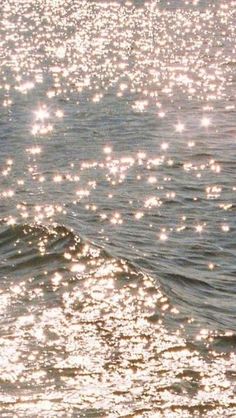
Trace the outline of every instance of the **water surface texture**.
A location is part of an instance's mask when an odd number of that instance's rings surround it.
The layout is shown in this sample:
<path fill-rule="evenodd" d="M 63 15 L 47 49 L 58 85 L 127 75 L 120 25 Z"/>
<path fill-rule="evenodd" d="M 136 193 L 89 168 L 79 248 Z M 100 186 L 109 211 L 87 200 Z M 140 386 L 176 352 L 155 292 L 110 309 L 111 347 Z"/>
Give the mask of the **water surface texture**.
<path fill-rule="evenodd" d="M 235 221 L 236 201 L 236 0 L 118 1 L 56 0 L 1 0 L 0 31 L 0 327 L 0 417 L 45 418 L 66 417 L 149 418 L 236 417 L 236 225 Z"/>

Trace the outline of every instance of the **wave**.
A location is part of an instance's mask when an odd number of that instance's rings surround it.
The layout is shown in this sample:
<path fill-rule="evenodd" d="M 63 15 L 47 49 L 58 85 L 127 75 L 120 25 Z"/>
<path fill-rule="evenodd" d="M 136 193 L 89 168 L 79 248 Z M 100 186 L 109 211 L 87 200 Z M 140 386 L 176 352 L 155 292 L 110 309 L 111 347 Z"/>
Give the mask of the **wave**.
<path fill-rule="evenodd" d="M 14 413 L 19 417 L 85 416 L 135 416 L 139 414 L 148 418 L 156 413 L 168 418 L 174 410 L 178 417 L 183 411 L 192 416 L 204 410 L 204 416 L 211 417 L 212 405 L 218 417 L 227 405 L 227 412 L 234 412 L 236 406 L 233 400 L 233 391 L 229 383 L 235 377 L 228 374 L 232 359 L 201 348 L 200 342 L 187 342 L 179 330 L 167 329 L 163 321 L 167 312 L 171 310 L 169 302 L 153 280 L 127 261 L 115 258 L 102 249 L 88 242 L 67 227 L 56 224 L 46 226 L 31 224 L 9 226 L 2 222 L 0 228 L 1 255 L 0 262 L 1 279 L 0 288 L 1 331 L 0 342 L 1 392 L 0 397 L 1 411 L 6 414 Z M 218 397 L 223 389 L 224 397 Z M 211 387 L 210 391 L 204 388 Z"/>
<path fill-rule="evenodd" d="M 55 223 L 50 225 L 34 224 L 18 224 L 10 226 L 3 221 L 1 222 L 0 237 L 1 259 L 2 257 L 1 269 L 3 269 L 11 275 L 13 272 L 17 272 L 17 276 L 24 275 L 26 270 L 33 271 L 39 277 L 41 269 L 47 267 L 48 271 L 58 269 L 74 273 L 77 277 L 90 274 L 97 277 L 105 275 L 105 268 L 111 261 L 112 265 L 111 271 L 116 272 L 119 279 L 125 275 L 127 281 L 132 279 L 143 278 L 143 274 L 138 271 L 125 260 L 115 259 L 104 250 L 82 238 L 71 229 Z"/>
<path fill-rule="evenodd" d="M 131 303 L 139 305 L 138 294 L 143 293 L 143 302 L 141 306 L 147 317 L 152 322 L 153 318 L 170 320 L 171 324 L 175 323 L 175 328 L 179 326 L 179 320 L 186 325 L 190 316 L 195 316 L 201 324 L 205 320 L 210 328 L 216 331 L 216 323 L 219 332 L 225 329 L 234 330 L 234 297 L 226 286 L 222 287 L 222 278 L 212 281 L 200 273 L 196 276 L 195 271 L 187 261 L 173 273 L 163 271 L 160 282 L 157 277 L 151 277 L 136 264 L 132 264 L 128 259 L 113 257 L 109 252 L 78 235 L 74 230 L 62 225 L 55 223 L 47 225 L 32 223 L 9 225 L 3 219 L 0 223 L 0 260 L 1 286 L 5 289 L 11 286 L 24 285 L 24 297 L 27 304 L 27 293 L 39 288 L 45 297 L 41 298 L 40 305 L 48 304 L 58 306 L 58 295 L 62 295 L 66 288 L 78 288 L 87 284 L 92 281 L 92 286 L 97 286 L 100 280 L 104 281 L 104 289 L 112 285 L 117 290 L 131 287 L 136 296 Z M 195 325 L 192 329 L 188 327 L 192 336 L 196 333 Z M 182 314 L 172 315 L 180 309 Z M 218 302 L 223 293 L 224 301 Z M 146 309 L 151 298 L 150 308 Z M 88 300 L 91 295 L 87 293 Z"/>
<path fill-rule="evenodd" d="M 160 309 L 166 301 L 160 302 L 163 296 L 155 281 L 133 265 L 127 260 L 119 258 L 115 258 L 103 249 L 89 242 L 65 226 L 54 223 L 50 225 L 34 224 L 18 224 L 9 226 L 6 222 L 2 221 L 0 225 L 0 260 L 1 286 L 5 289 L 12 287 L 14 295 L 14 287 L 22 287 L 22 292 L 17 291 L 15 299 L 18 303 L 23 295 L 26 311 L 27 303 L 31 303 L 32 293 L 39 292 L 41 296 L 40 303 L 41 307 L 54 304 L 58 307 L 58 295 L 62 296 L 67 288 L 77 290 L 81 288 L 85 289 L 90 285 L 90 290 L 86 291 L 86 296 L 89 301 L 94 287 L 98 288 L 100 293 L 104 292 L 104 297 L 113 290 L 117 291 L 131 287 L 134 294 L 142 290 L 143 310 L 145 310 L 144 294 L 151 296 L 156 301 L 151 308 L 146 309 L 148 315 L 153 315 L 156 309 Z M 102 289 L 99 289 L 102 282 Z"/>

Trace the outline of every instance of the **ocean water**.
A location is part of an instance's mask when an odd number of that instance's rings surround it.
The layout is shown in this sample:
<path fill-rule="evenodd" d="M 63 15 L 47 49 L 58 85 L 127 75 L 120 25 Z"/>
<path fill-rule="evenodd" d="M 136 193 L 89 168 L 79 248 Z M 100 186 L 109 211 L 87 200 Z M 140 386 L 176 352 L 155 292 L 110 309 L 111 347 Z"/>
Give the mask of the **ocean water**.
<path fill-rule="evenodd" d="M 151 418 L 236 417 L 236 224 L 235 220 L 236 200 L 236 0 L 125 1 L 51 0 L 5 0 L 1 2 L 0 27 L 0 373 L 0 417 L 53 418 L 58 417 Z"/>

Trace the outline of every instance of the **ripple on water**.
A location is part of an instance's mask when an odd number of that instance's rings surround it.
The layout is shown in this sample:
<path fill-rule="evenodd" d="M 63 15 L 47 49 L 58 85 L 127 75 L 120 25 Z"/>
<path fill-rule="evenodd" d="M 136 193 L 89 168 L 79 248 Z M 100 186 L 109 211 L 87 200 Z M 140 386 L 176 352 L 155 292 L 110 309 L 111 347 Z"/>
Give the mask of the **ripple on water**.
<path fill-rule="evenodd" d="M 235 0 L 118 1 L 40 0 L 5 0 L 1 6 L 0 51 L 0 211 L 4 220 L 0 225 L 0 323 L 0 416 L 5 417 L 131 417 L 150 418 L 235 417 L 235 238 L 235 59 Z"/>
<path fill-rule="evenodd" d="M 161 416 L 165 417 L 218 416 L 227 408 L 230 413 L 236 410 L 234 389 L 235 375 L 234 371 L 235 355 L 232 351 L 235 335 L 215 336 L 202 329 L 197 340 L 187 341 L 180 329 L 175 332 L 168 330 L 164 324 L 166 310 L 172 309 L 173 315 L 177 313 L 152 279 L 142 273 L 122 259 L 114 259 L 101 249 L 86 242 L 64 227 L 57 225 L 46 227 L 26 224 L 11 227 L 1 226 L 1 238 L 8 237 L 3 246 L 1 269 L 9 262 L 9 271 L 1 283 L 1 337 L 0 341 L 1 363 L 1 399 L 2 417 L 14 412 L 19 417 L 36 415 L 40 417 L 66 416 L 138 416 L 146 417 Z M 25 267 L 32 263 L 29 278 Z M 221 350 L 225 345 L 229 348 L 228 353 Z"/>

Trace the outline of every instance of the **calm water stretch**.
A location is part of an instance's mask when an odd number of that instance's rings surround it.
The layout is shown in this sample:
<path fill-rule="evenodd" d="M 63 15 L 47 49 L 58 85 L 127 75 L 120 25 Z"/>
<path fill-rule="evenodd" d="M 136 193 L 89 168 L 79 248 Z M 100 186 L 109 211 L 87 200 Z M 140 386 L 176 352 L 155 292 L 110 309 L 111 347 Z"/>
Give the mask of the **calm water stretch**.
<path fill-rule="evenodd" d="M 236 101 L 236 0 L 87 1 L 81 0 L 1 0 L 0 25 L 0 373 L 0 417 L 59 418 L 63 417 L 148 418 L 236 417 Z"/>

